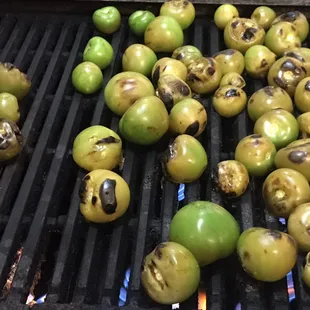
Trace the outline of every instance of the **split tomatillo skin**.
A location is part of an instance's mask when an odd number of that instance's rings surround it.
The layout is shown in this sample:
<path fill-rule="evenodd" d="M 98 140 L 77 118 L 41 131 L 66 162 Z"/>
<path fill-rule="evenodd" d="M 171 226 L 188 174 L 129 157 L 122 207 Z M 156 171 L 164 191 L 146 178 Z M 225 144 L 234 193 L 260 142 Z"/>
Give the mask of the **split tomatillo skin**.
<path fill-rule="evenodd" d="M 141 282 L 147 294 L 157 303 L 170 305 L 176 303 L 181 303 L 190 297 L 197 290 L 200 279 L 200 269 L 198 263 L 192 253 L 183 246 L 177 243 L 169 241 L 158 244 L 153 251 L 146 256 L 141 267 Z"/>
<path fill-rule="evenodd" d="M 243 268 L 248 274 L 257 280 L 268 282 L 274 282 L 284 278 L 287 274 L 295 265 L 297 258 L 297 244 L 293 237 L 285 233 L 276 230 L 272 230 L 260 227 L 254 227 L 246 230 L 242 233 L 238 241 L 237 252 Z"/>
<path fill-rule="evenodd" d="M 308 182 L 304 176 L 297 171 L 290 169 L 286 168 L 282 168 L 273 171 L 266 179 L 263 185 L 262 192 L 265 203 L 269 211 L 274 215 L 280 217 L 288 218 L 293 210 L 299 205 L 310 201 L 310 188 Z"/>
<path fill-rule="evenodd" d="M 275 157 L 275 164 L 277 168 L 288 168 L 293 169 L 299 172 L 304 175 L 310 183 L 310 139 L 300 139 L 291 143 L 284 148 L 280 149 L 277 153 Z"/>
<path fill-rule="evenodd" d="M 23 137 L 18 127 L 15 123 L 11 121 L 6 119 L 0 118 L 0 161 L 6 161 L 11 159 L 17 156 L 20 152 L 22 147 L 23 141 Z"/>
<path fill-rule="evenodd" d="M 72 154 L 74 160 L 79 166 L 88 171 L 91 171 L 97 169 L 104 169 L 111 170 L 115 168 L 122 163 L 122 141 L 118 134 L 112 130 L 106 127 L 97 125 L 86 128 L 78 134 L 74 141 Z"/>
<path fill-rule="evenodd" d="M 80 210 L 86 220 L 96 223 L 104 223 L 113 221 L 122 216 L 127 211 L 130 201 L 130 191 L 128 185 L 122 177 L 112 171 L 101 169 L 97 169 L 88 173 L 83 179 L 81 184 L 79 193 L 80 199 Z"/>

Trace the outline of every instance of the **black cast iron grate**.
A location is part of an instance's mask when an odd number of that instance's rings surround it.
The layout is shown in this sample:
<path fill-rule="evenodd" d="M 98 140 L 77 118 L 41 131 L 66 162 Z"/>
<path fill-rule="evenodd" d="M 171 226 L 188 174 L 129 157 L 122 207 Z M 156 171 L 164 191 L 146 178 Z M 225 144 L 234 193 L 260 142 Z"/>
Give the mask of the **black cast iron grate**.
<path fill-rule="evenodd" d="M 87 97 L 74 92 L 71 82 L 71 70 L 81 61 L 82 53 L 88 39 L 96 33 L 89 17 L 76 16 L 30 15 L 5 15 L 1 16 L 0 27 L 0 61 L 12 62 L 30 76 L 33 86 L 30 94 L 21 103 L 21 120 L 19 124 L 26 139 L 25 148 L 17 160 L 10 165 L 0 167 L 0 288 L 4 288 L 17 251 L 22 247 L 23 251 L 8 295 L 0 304 L 0 309 L 27 309 L 25 303 L 35 277 L 41 276 L 33 293 L 37 296 L 47 293 L 45 303 L 33 307 L 41 309 L 118 309 L 119 294 L 126 271 L 130 268 L 131 272 L 124 309 L 171 309 L 171 307 L 155 304 L 147 298 L 140 284 L 140 267 L 143 257 L 160 241 L 167 240 L 170 220 L 177 208 L 188 202 L 199 199 L 207 199 L 224 205 L 238 220 L 242 229 L 255 225 L 283 229 L 279 221 L 265 214 L 260 194 L 261 180 L 251 181 L 250 188 L 240 200 L 229 204 L 225 203 L 213 189 L 210 172 L 220 160 L 231 158 L 238 140 L 251 132 L 252 126 L 245 112 L 232 120 L 222 120 L 212 109 L 209 97 L 200 99 L 208 112 L 208 127 L 200 139 L 208 151 L 209 167 L 199 182 L 185 186 L 185 200 L 178 202 L 178 186 L 161 180 L 162 174 L 157 155 L 166 148 L 166 144 L 145 148 L 125 143 L 125 164 L 121 174 L 130 185 L 133 199 L 126 215 L 113 224 L 99 226 L 86 224 L 79 213 L 78 191 L 80 182 L 85 173 L 77 168 L 72 159 L 71 150 L 73 139 L 83 129 L 93 124 L 102 124 L 117 130 L 118 120 L 104 104 L 103 93 Z M 240 302 L 243 309 L 290 309 L 286 279 L 272 284 L 260 284 L 246 276 L 240 269 L 236 257 L 231 257 L 202 270 L 201 288 L 206 291 L 208 310 L 233 309 Z M 186 43 L 193 44 L 202 50 L 205 55 L 211 55 L 224 47 L 222 36 L 213 24 L 205 18 L 199 18 L 186 33 Z M 120 30 L 109 38 L 116 54 L 113 63 L 104 73 L 105 84 L 116 73 L 121 70 L 121 56 L 126 47 L 138 40 L 128 31 L 126 19 Z M 293 271 L 296 310 L 310 309 L 310 299 L 301 282 L 301 267 L 304 258 L 300 257 L 298 265 Z M 198 309 L 198 298 L 197 294 L 180 306 L 180 309 Z M 247 80 L 246 90 L 248 95 L 263 86 L 263 82 Z"/>

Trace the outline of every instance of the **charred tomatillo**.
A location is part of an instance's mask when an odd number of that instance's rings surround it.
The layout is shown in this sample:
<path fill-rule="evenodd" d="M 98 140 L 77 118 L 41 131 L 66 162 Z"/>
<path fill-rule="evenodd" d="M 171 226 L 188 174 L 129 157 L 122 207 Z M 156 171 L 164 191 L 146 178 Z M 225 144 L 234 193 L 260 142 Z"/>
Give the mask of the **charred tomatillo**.
<path fill-rule="evenodd" d="M 155 20 L 155 16 L 152 12 L 145 10 L 146 11 L 140 10 L 134 12 L 130 15 L 128 23 L 131 30 L 135 35 L 139 36 L 143 36 L 147 27 L 151 21 Z"/>
<path fill-rule="evenodd" d="M 95 64 L 102 70 L 106 68 L 111 64 L 113 57 L 114 54 L 113 49 L 110 43 L 103 38 L 96 36 L 89 40 L 85 48 L 83 55 L 83 61 L 86 61 L 91 62 Z"/>
<path fill-rule="evenodd" d="M 107 6 L 97 10 L 93 13 L 92 19 L 95 26 L 99 31 L 105 34 L 111 34 L 117 31 L 120 27 L 121 21 L 121 17 L 120 13 L 116 7 L 111 6 Z"/>
<path fill-rule="evenodd" d="M 92 94 L 99 90 L 102 87 L 103 83 L 103 75 L 101 69 L 95 64 L 91 62 L 83 62 L 76 66 L 72 73 L 72 83 L 76 90 L 81 93 L 86 94 Z"/>
<path fill-rule="evenodd" d="M 128 47 L 125 51 L 122 58 L 122 63 L 123 71 L 129 71 L 138 72 L 146 76 L 150 75 L 153 67 L 158 60 L 156 54 L 148 47 L 144 45 L 140 44 L 133 44 Z"/>

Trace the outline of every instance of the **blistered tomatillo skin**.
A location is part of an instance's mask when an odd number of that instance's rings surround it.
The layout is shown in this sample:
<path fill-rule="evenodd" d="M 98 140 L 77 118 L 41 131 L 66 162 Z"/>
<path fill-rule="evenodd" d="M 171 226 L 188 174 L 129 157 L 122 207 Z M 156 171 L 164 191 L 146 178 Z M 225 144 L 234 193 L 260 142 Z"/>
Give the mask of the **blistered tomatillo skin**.
<path fill-rule="evenodd" d="M 287 274 L 295 265 L 297 258 L 297 245 L 295 240 L 289 235 L 280 231 L 267 229 L 260 227 L 254 227 L 246 230 L 242 233 L 238 241 L 237 252 L 243 268 L 247 273 L 257 280 L 268 282 L 274 282 L 284 278 Z"/>
<path fill-rule="evenodd" d="M 271 27 L 268 31 L 265 38 L 265 45 L 273 52 L 278 56 L 282 56 L 285 51 L 289 49 L 296 48 L 301 46 L 301 41 L 298 32 L 297 28 L 291 23 L 287 22 L 279 22 Z"/>
<path fill-rule="evenodd" d="M 310 49 L 308 48 L 302 47 L 298 47 L 300 48 L 296 48 L 290 49 L 284 52 L 283 56 L 285 56 L 295 58 L 301 62 L 302 62 L 306 69 L 309 75 L 310 69 Z"/>
<path fill-rule="evenodd" d="M 245 92 L 240 88 L 228 85 L 218 88 L 214 95 L 212 101 L 213 106 L 217 113 L 226 118 L 232 117 L 237 115 L 242 112 L 246 105 L 247 101 L 247 97 Z"/>
<path fill-rule="evenodd" d="M 96 92 L 102 87 L 103 83 L 103 75 L 101 69 L 95 64 L 91 62 L 83 62 L 78 65 L 75 68 L 72 73 L 72 83 L 76 90 L 81 93 L 86 94 L 92 94 Z"/>
<path fill-rule="evenodd" d="M 170 56 L 174 59 L 181 61 L 186 67 L 192 63 L 193 61 L 202 57 L 204 57 L 203 56 L 200 50 L 194 46 L 190 45 L 185 45 L 174 50 L 172 56 Z"/>
<path fill-rule="evenodd" d="M 226 73 L 222 78 L 219 86 L 222 87 L 228 85 L 236 87 L 243 88 L 246 86 L 246 83 L 242 76 L 237 73 L 233 72 L 228 72 L 230 73 Z"/>
<path fill-rule="evenodd" d="M 164 104 L 160 99 L 155 96 L 146 96 L 136 101 L 125 113 L 122 117 L 119 123 L 119 127 L 120 133 L 125 139 L 131 142 L 142 145 L 148 145 L 153 144 L 160 140 L 163 135 L 167 132 L 169 125 L 168 113 Z"/>
<path fill-rule="evenodd" d="M 310 139 L 301 139 L 295 141 L 291 143 L 286 147 L 279 150 L 276 155 L 275 160 L 275 164 L 277 168 L 288 168 L 293 169 L 299 172 L 304 175 L 310 183 Z"/>
<path fill-rule="evenodd" d="M 207 201 L 195 201 L 181 208 L 174 216 L 170 225 L 169 240 L 179 243 L 186 247 L 196 258 L 200 266 L 206 266 L 218 260 L 229 256 L 235 251 L 240 232 L 240 229 L 238 224 L 234 217 L 224 208 L 217 204 Z"/>
<path fill-rule="evenodd" d="M 286 91 L 291 97 L 293 97 L 297 86 L 299 82 L 307 76 L 307 71 L 303 63 L 296 59 L 291 57 L 282 57 L 275 62 L 271 67 L 268 73 L 268 84 L 271 86 L 276 86 L 280 87 Z"/>
<path fill-rule="evenodd" d="M 240 197 L 246 190 L 248 186 L 249 182 L 249 177 L 248 172 L 245 166 L 241 163 L 235 160 L 225 160 L 227 161 L 222 161 L 218 163 L 215 173 L 216 184 L 220 191 L 222 193 L 228 198 L 233 198 Z"/>
<path fill-rule="evenodd" d="M 152 96 L 156 93 L 153 86 L 149 79 L 140 73 L 136 72 L 128 71 L 117 74 L 110 79 L 104 91 L 104 95 L 105 101 L 110 110 L 117 115 L 121 116 L 134 104 L 136 100 L 146 96 Z"/>
<path fill-rule="evenodd" d="M 262 78 L 266 77 L 270 68 L 276 60 L 276 56 L 277 55 L 272 52 L 266 47 L 262 45 L 257 45 L 250 47 L 246 52 L 244 57 L 245 59 L 245 68 L 248 74 L 253 77 L 256 78 Z"/>
<path fill-rule="evenodd" d="M 247 49 L 254 45 L 263 44 L 265 37 L 265 33 L 264 29 L 260 26 L 253 20 L 245 18 L 235 18 L 229 22 L 226 26 L 224 30 L 224 40 L 227 47 L 231 49 L 235 49 L 239 51 L 243 54 L 247 51 Z"/>
<path fill-rule="evenodd" d="M 300 205 L 293 210 L 290 215 L 287 224 L 289 234 L 296 240 L 298 245 L 299 249 L 305 252 L 310 252 L 310 233 L 309 235 L 310 227 L 310 204 L 309 202 Z"/>
<path fill-rule="evenodd" d="M 299 128 L 298 123 L 295 117 L 290 113 L 282 109 L 275 109 L 277 110 L 272 110 L 265 113 L 256 121 L 254 128 L 254 133 L 262 135 L 268 137 L 278 149 L 282 148 L 286 146 L 297 139 L 299 134 Z"/>
<path fill-rule="evenodd" d="M 96 28 L 101 32 L 105 34 L 111 34 L 115 32 L 120 28 L 121 20 L 121 15 L 117 8 L 116 8 L 112 6 L 109 6 L 102 8 L 95 11 L 92 16 L 93 22 Z"/>
<path fill-rule="evenodd" d="M 306 112 L 306 113 L 301 114 L 297 119 L 299 127 L 299 130 L 301 134 L 301 137 L 305 139 L 306 138 L 310 138 L 310 112 Z"/>
<path fill-rule="evenodd" d="M 296 88 L 294 96 L 294 101 L 296 105 L 297 108 L 302 112 L 310 112 L 310 77 L 306 77 L 299 82 Z"/>
<path fill-rule="evenodd" d="M 106 127 L 97 125 L 86 128 L 78 134 L 74 141 L 72 153 L 74 161 L 81 167 L 87 171 L 91 171 L 97 169 L 104 169 L 111 170 L 121 164 L 122 158 L 122 141 L 118 134 L 112 130 Z"/>
<path fill-rule="evenodd" d="M 6 161 L 11 159 L 17 156 L 20 152 L 22 147 L 23 141 L 23 137 L 17 125 L 13 122 L 9 120 L 1 118 L 0 121 L 0 161 Z"/>
<path fill-rule="evenodd" d="M 187 134 L 196 137 L 198 136 L 204 131 L 207 124 L 207 113 L 205 109 L 200 102 L 194 99 L 189 98 L 181 101 L 171 109 L 169 116 L 169 127 L 170 131 L 176 134 Z"/>
<path fill-rule="evenodd" d="M 0 93 L 0 118 L 3 118 L 11 121 L 16 123 L 18 122 L 20 117 L 19 106 L 17 98 L 13 95 L 9 93 Z"/>
<path fill-rule="evenodd" d="M 181 62 L 175 59 L 169 58 L 170 57 L 166 57 L 159 59 L 155 64 L 152 70 L 152 80 L 155 86 L 156 85 L 157 85 L 159 78 L 165 75 L 174 75 L 184 81 L 186 80 L 187 73 L 187 69 L 185 65 Z"/>
<path fill-rule="evenodd" d="M 267 86 L 260 89 L 255 92 L 249 99 L 247 108 L 249 116 L 254 122 L 261 116 L 268 111 L 280 108 L 285 110 L 291 113 L 293 112 L 293 103 L 291 97 L 284 90 L 279 87 L 271 86 Z"/>
<path fill-rule="evenodd" d="M 166 106 L 168 110 L 181 101 L 187 98 L 191 98 L 192 94 L 190 87 L 182 80 L 174 75 L 169 74 L 165 74 L 167 75 L 164 75 L 159 78 L 157 87 L 156 94 L 164 103 Z"/>
<path fill-rule="evenodd" d="M 216 90 L 219 85 L 222 75 L 221 67 L 215 59 L 211 57 L 206 57 L 208 58 L 203 57 L 194 61 L 188 66 L 187 82 L 193 91 L 197 93 L 202 94 L 210 93 Z"/>
<path fill-rule="evenodd" d="M 310 188 L 308 183 L 306 179 L 302 174 L 297 171 L 291 169 L 283 168 L 274 171 L 269 175 L 264 182 L 262 190 L 264 200 L 267 207 L 271 214 L 280 217 L 288 218 L 292 211 L 299 205 L 309 201 L 310 199 Z"/>
<path fill-rule="evenodd" d="M 274 145 L 269 138 L 260 135 L 255 134 L 244 137 L 238 144 L 235 151 L 235 159 L 243 164 L 248 169 L 249 175 L 254 176 L 264 176 L 268 174 L 272 170 L 274 166 L 274 160 L 276 153 L 276 149 Z"/>
<path fill-rule="evenodd" d="M 241 74 L 244 70 L 244 65 L 245 67 L 244 60 L 244 56 L 238 51 L 234 49 L 227 49 L 219 52 L 213 55 L 213 57 L 219 64 L 221 68 L 222 74 L 224 75 L 231 72 L 235 72 Z"/>
<path fill-rule="evenodd" d="M 0 93 L 6 92 L 11 94 L 15 96 L 19 100 L 23 99 L 29 92 L 31 87 L 31 82 L 27 75 L 20 71 L 17 67 L 10 63 L 0 63 Z"/>
<path fill-rule="evenodd" d="M 280 22 L 284 21 L 292 23 L 298 30 L 298 33 L 300 38 L 302 42 L 307 38 L 309 31 L 309 24 L 307 19 L 305 15 L 298 11 L 294 11 L 292 12 L 288 12 L 283 14 L 279 16 L 273 21 L 272 25 L 275 25 Z"/>
<path fill-rule="evenodd" d="M 274 10 L 269 7 L 265 6 L 258 6 L 253 12 L 251 16 L 251 19 L 255 21 L 266 30 L 268 30 L 276 17 L 276 14 Z"/>
<path fill-rule="evenodd" d="M 239 17 L 239 13 L 236 7 L 230 4 L 224 4 L 220 6 L 219 6 L 215 12 L 214 17 L 214 21 L 216 25 L 219 29 L 223 30 L 228 23 L 229 22 L 234 18 Z"/>
<path fill-rule="evenodd" d="M 123 71 L 128 71 L 137 72 L 142 74 L 146 76 L 150 75 L 153 67 L 158 60 L 156 55 L 151 49 L 144 45 L 140 44 L 131 44 L 125 51 L 122 58 L 122 63 Z"/>
<path fill-rule="evenodd" d="M 148 295 L 157 303 L 170 305 L 176 303 L 180 303 L 187 299 L 197 290 L 200 279 L 200 268 L 195 258 L 190 251 L 183 246 L 174 242 L 164 242 L 157 245 L 153 251 L 146 256 L 141 267 L 141 282 Z"/>
<path fill-rule="evenodd" d="M 175 18 L 180 25 L 183 30 L 188 28 L 193 22 L 195 18 L 195 8 L 193 4 L 189 1 L 187 0 L 170 0 L 163 3 L 160 9 L 160 15 L 163 16 L 169 16 Z"/>
<path fill-rule="evenodd" d="M 103 70 L 108 67 L 111 63 L 113 58 L 114 52 L 112 47 L 110 43 L 103 38 L 96 36 L 89 40 L 84 50 L 83 55 L 83 61 L 95 63 L 101 70 Z"/>
<path fill-rule="evenodd" d="M 140 10 L 133 12 L 130 16 L 128 21 L 130 29 L 133 33 L 138 36 L 143 36 L 147 27 L 150 23 L 152 21 L 155 19 L 155 15 L 151 12 L 146 10 L 145 11 L 141 10 Z"/>
<path fill-rule="evenodd" d="M 177 137 L 168 147 L 162 156 L 161 161 L 162 166 L 165 177 L 171 181 L 175 183 L 189 183 L 199 179 L 205 170 L 208 164 L 208 160 L 206 152 L 204 148 L 198 140 L 191 136 L 186 134 L 182 134 Z"/>
<path fill-rule="evenodd" d="M 167 16 L 158 16 L 149 24 L 145 32 L 144 37 L 144 41 L 145 45 L 152 49 L 155 53 L 164 52 L 168 52 L 172 53 L 175 49 L 182 46 L 184 41 L 184 35 L 181 27 L 175 18 Z"/>
<path fill-rule="evenodd" d="M 127 211 L 130 200 L 130 191 L 128 185 L 122 177 L 111 171 L 102 169 L 98 169 L 90 172 L 84 177 L 81 183 L 79 192 L 80 200 L 80 210 L 86 220 L 96 223 L 104 223 L 113 221 L 122 216 Z"/>

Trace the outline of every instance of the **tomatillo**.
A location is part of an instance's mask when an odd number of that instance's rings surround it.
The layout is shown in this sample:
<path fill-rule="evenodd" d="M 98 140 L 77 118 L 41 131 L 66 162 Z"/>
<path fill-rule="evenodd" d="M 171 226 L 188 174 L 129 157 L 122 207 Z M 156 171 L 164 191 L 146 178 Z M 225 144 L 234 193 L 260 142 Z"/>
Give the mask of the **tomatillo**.
<path fill-rule="evenodd" d="M 86 94 L 92 94 L 96 92 L 102 87 L 103 83 L 103 75 L 101 69 L 95 64 L 91 62 L 83 62 L 78 65 L 75 68 L 72 73 L 72 83 L 76 90 L 81 93 Z"/>
<path fill-rule="evenodd" d="M 206 266 L 218 260 L 229 256 L 235 251 L 240 232 L 240 229 L 238 224 L 234 217 L 225 209 L 219 205 L 208 201 L 195 201 L 181 208 L 174 216 L 170 225 L 169 240 L 183 245 L 195 256 L 200 266 Z"/>
<path fill-rule="evenodd" d="M 95 64 L 102 70 L 106 68 L 111 64 L 113 57 L 114 54 L 113 49 L 110 43 L 103 38 L 96 36 L 89 40 L 85 48 L 83 55 L 83 61 L 86 61 L 91 62 Z"/>
<path fill-rule="evenodd" d="M 221 68 L 223 76 L 227 73 L 234 72 L 241 74 L 243 74 L 242 73 L 244 69 L 244 56 L 238 51 L 234 49 L 228 49 L 220 51 L 213 55 L 213 57 L 219 64 Z"/>
<path fill-rule="evenodd" d="M 156 54 L 148 47 L 144 45 L 140 44 L 133 44 L 128 47 L 125 51 L 122 58 L 122 63 L 123 71 L 127 71 L 138 72 L 146 76 L 150 75 L 153 67 L 158 60 Z"/>
<path fill-rule="evenodd" d="M 127 211 L 130 201 L 130 190 L 128 185 L 124 179 L 117 174 L 111 171 L 102 169 L 98 169 L 90 172 L 84 177 L 80 186 L 79 197 L 80 195 L 80 212 L 82 213 L 86 220 L 96 223 L 102 223 L 111 222 L 122 216 Z"/>
<path fill-rule="evenodd" d="M 254 227 L 246 230 L 242 233 L 238 241 L 237 252 L 243 268 L 247 273 L 257 280 L 268 282 L 274 282 L 284 278 L 295 265 L 297 258 L 297 244 L 293 237 L 285 233 L 276 230 L 272 230 L 260 227 Z"/>
<path fill-rule="evenodd" d="M 255 21 L 266 30 L 268 30 L 276 17 L 276 14 L 274 10 L 269 7 L 265 6 L 258 6 L 253 12 L 251 16 L 251 19 Z"/>
<path fill-rule="evenodd" d="M 171 58 L 175 59 L 181 62 L 187 67 L 195 60 L 200 58 L 203 57 L 203 56 L 200 50 L 194 46 L 190 45 L 185 45 L 174 50 L 172 55 Z"/>
<path fill-rule="evenodd" d="M 13 95 L 9 93 L 0 93 L 0 118 L 3 118 L 11 121 L 15 123 L 19 121 L 20 115 L 18 102 L 17 98 Z"/>
<path fill-rule="evenodd" d="M 286 146 L 297 139 L 299 134 L 299 128 L 298 123 L 295 117 L 290 113 L 285 110 L 281 109 L 277 109 L 266 112 L 256 121 L 254 128 L 254 133 L 262 135 L 268 137 L 278 149 L 282 148 Z"/>
<path fill-rule="evenodd" d="M 153 144 L 160 140 L 163 135 L 167 132 L 169 125 L 168 113 L 164 104 L 158 97 L 154 96 L 146 96 L 136 101 L 125 113 L 122 117 L 119 123 L 119 127 L 120 133 L 125 139 L 131 142 L 142 145 L 148 145 Z"/>
<path fill-rule="evenodd" d="M 234 5 L 226 3 L 219 6 L 216 10 L 214 14 L 214 21 L 216 25 L 219 29 L 223 30 L 228 23 L 234 18 L 239 17 L 239 13 L 237 9 Z"/>
<path fill-rule="evenodd" d="M 121 164 L 122 158 L 122 142 L 120 137 L 112 130 L 103 126 L 97 125 L 86 128 L 78 134 L 74 141 L 73 146 L 72 154 L 74 160 L 78 165 L 86 170 L 91 171 L 97 169 L 113 170 L 116 166 Z"/>
<path fill-rule="evenodd" d="M 138 36 L 143 36 L 148 25 L 155 19 L 155 15 L 151 12 L 146 10 L 145 11 L 141 10 L 140 10 L 133 12 L 130 16 L 128 22 L 130 28 L 133 33 Z"/>
<path fill-rule="evenodd" d="M 111 6 L 107 6 L 97 10 L 93 13 L 92 19 L 95 26 L 99 31 L 105 34 L 111 34 L 115 32 L 120 28 L 121 20 L 121 16 L 119 10 L 115 7 Z"/>

